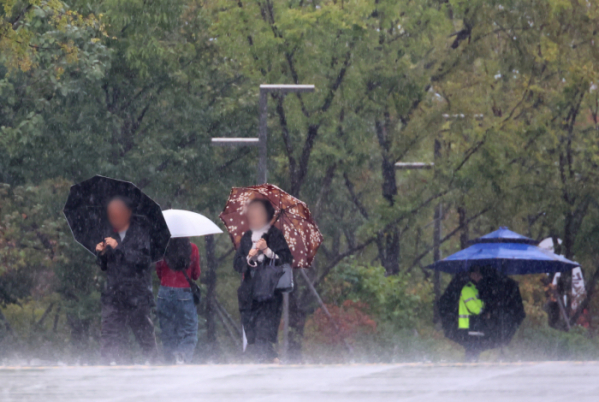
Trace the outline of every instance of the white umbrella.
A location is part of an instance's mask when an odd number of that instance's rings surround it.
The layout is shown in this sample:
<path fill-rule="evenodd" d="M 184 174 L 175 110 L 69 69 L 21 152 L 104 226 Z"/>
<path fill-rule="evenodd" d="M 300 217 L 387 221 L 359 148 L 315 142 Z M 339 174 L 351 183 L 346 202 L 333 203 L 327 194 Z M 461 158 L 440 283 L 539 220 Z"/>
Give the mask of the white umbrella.
<path fill-rule="evenodd" d="M 201 236 L 224 233 L 216 224 L 206 217 L 200 214 L 191 211 L 171 209 L 162 212 L 168 226 L 172 238 Z"/>

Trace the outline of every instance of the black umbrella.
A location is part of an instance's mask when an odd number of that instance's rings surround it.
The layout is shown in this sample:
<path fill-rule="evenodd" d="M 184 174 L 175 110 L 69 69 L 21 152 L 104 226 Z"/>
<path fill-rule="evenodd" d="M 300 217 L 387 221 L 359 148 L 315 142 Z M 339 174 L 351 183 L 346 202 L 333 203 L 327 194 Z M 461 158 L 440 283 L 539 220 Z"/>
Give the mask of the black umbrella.
<path fill-rule="evenodd" d="M 524 319 L 525 315 L 522 299 L 517 282 L 505 275 L 501 274 L 491 267 L 480 267 L 483 278 L 477 285 L 480 297 L 485 303 L 484 317 L 476 316 L 471 317 L 472 325 L 483 331 L 485 336 L 480 345 L 480 350 L 491 349 L 509 344 L 516 331 Z M 439 310 L 442 326 L 446 337 L 464 346 L 471 341 L 465 331 L 459 330 L 457 326 L 458 320 L 458 304 L 462 288 L 471 280 L 467 272 L 461 272 L 456 274 L 439 300 Z"/>
<path fill-rule="evenodd" d="M 526 316 L 518 284 L 514 279 L 500 273 L 492 267 L 482 267 L 481 272 L 484 278 L 476 285 L 480 290 L 480 297 L 485 303 L 485 314 L 488 314 L 488 318 L 485 322 L 485 330 L 487 341 L 490 347 L 508 345 L 520 325 Z"/>
<path fill-rule="evenodd" d="M 133 183 L 109 178 L 97 175 L 71 187 L 69 196 L 63 211 L 76 241 L 78 242 L 95 255 L 95 246 L 106 237 L 113 233 L 107 218 L 106 208 L 109 201 L 116 196 L 125 197 L 131 201 L 134 222 L 145 228 L 149 232 L 151 241 L 151 257 L 154 262 L 162 259 L 170 237 L 170 233 L 159 205 L 140 190 Z"/>
<path fill-rule="evenodd" d="M 506 275 L 564 272 L 576 267 L 578 263 L 568 260 L 563 257 L 536 247 L 536 241 L 511 231 L 504 226 L 499 229 L 472 241 L 473 245 L 431 265 L 430 268 L 449 273 L 455 273 L 455 276 L 439 301 L 439 310 L 446 337 L 459 343 L 468 342 L 468 337 L 464 338 L 464 332 L 457 329 L 458 303 L 462 287 L 469 282 L 468 269 L 475 266 L 481 267 L 483 279 L 477 286 L 480 292 L 480 297 L 485 303 L 485 319 L 481 317 L 473 317 L 473 321 L 477 321 L 485 327 L 485 349 L 508 344 L 525 317 L 522 299 L 517 282 Z"/>

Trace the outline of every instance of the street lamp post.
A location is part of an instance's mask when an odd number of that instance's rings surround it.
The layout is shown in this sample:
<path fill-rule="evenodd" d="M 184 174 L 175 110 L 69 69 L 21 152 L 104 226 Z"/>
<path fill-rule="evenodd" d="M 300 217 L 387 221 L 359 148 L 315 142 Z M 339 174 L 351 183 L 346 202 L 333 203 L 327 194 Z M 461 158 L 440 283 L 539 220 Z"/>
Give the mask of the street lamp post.
<path fill-rule="evenodd" d="M 315 88 L 314 85 L 260 85 L 260 93 L 259 106 L 260 110 L 259 133 L 259 141 L 260 139 L 259 151 L 260 155 L 258 169 L 258 180 L 259 184 L 267 182 L 267 97 L 269 93 L 274 92 L 285 94 L 295 92 L 293 93 L 313 92 Z M 286 358 L 288 354 L 289 340 L 289 293 L 285 292 L 283 295 L 283 356 Z"/>
<path fill-rule="evenodd" d="M 259 157 L 256 182 L 258 184 L 263 184 L 267 182 L 267 123 L 268 113 L 267 106 L 268 94 L 274 92 L 283 94 L 292 93 L 299 93 L 314 92 L 315 85 L 308 85 L 264 84 L 260 86 L 259 111 L 259 129 L 258 138 L 212 138 L 212 144 L 218 146 L 258 146 L 259 150 Z M 287 357 L 288 346 L 289 342 L 289 293 L 283 293 L 283 355 Z"/>
<path fill-rule="evenodd" d="M 429 170 L 433 168 L 434 167 L 434 163 L 415 162 L 397 162 L 394 167 L 398 170 Z"/>
<path fill-rule="evenodd" d="M 267 183 L 267 104 L 268 94 L 272 92 L 276 92 L 284 94 L 291 93 L 296 93 L 313 92 L 315 88 L 314 85 L 265 85 L 260 85 L 260 91 L 259 108 L 260 112 L 259 129 L 259 153 L 260 155 L 258 167 L 258 184 Z"/>
<path fill-rule="evenodd" d="M 291 93 L 313 92 L 315 88 L 314 85 L 260 85 L 259 112 L 259 132 L 257 138 L 223 137 L 218 137 L 212 138 L 212 145 L 219 146 L 259 146 L 259 157 L 257 173 L 256 184 L 262 184 L 267 182 L 267 119 L 268 115 L 267 110 L 267 97 L 269 93 L 276 92 L 284 94 Z"/>
<path fill-rule="evenodd" d="M 434 218 L 433 241 L 433 258 L 435 262 L 441 259 L 440 247 L 441 243 L 441 237 L 442 233 L 441 229 L 442 209 L 442 203 L 440 202 L 435 206 Z M 397 162 L 394 167 L 398 170 L 429 170 L 434 168 L 435 163 L 414 162 Z M 440 272 L 436 269 L 433 274 L 433 283 L 435 300 L 434 313 L 434 321 L 438 322 L 439 317 L 438 304 L 441 290 L 440 287 Z M 435 140 L 434 154 L 435 160 L 438 158 L 440 151 L 440 144 L 438 140 Z"/>

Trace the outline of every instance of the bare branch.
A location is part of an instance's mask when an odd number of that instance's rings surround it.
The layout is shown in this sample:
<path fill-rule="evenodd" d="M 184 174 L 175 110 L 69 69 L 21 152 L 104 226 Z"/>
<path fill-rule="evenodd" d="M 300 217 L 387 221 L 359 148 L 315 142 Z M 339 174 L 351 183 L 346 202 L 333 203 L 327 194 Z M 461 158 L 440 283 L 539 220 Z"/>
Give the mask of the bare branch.
<path fill-rule="evenodd" d="M 472 221 L 476 219 L 485 213 L 490 210 L 491 207 L 488 207 L 467 219 L 465 222 L 457 227 L 452 231 L 441 239 L 440 244 L 442 244 L 447 241 L 465 227 Z M 419 264 L 422 259 L 431 252 L 433 248 L 431 247 L 426 250 L 419 255 L 413 260 L 408 272 L 412 270 L 415 266 Z"/>
<path fill-rule="evenodd" d="M 344 172 L 343 177 L 344 177 L 346 186 L 351 197 L 352 201 L 356 206 L 364 218 L 369 219 L 369 215 L 368 212 L 359 199 L 360 198 L 356 195 L 353 183 L 350 180 L 346 172 Z"/>
<path fill-rule="evenodd" d="M 314 280 L 313 285 L 316 287 L 330 272 L 337 264 L 347 257 L 352 255 L 362 250 L 374 242 L 376 238 L 373 237 L 362 243 L 351 249 L 350 249 L 343 253 L 339 254 L 324 268 L 322 272 L 318 277 L 318 278 Z"/>

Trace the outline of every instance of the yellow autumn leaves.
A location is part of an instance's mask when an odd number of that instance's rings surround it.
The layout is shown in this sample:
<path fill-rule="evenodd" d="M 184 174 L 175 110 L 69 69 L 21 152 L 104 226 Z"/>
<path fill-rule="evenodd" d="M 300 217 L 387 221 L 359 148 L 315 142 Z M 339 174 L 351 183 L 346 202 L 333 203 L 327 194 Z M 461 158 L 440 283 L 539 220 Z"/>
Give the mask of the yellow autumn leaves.
<path fill-rule="evenodd" d="M 54 51 L 53 59 L 63 59 L 68 63 L 73 63 L 78 61 L 79 45 L 69 37 L 72 32 L 83 29 L 91 31 L 91 43 L 98 43 L 101 36 L 106 36 L 105 28 L 101 21 L 101 15 L 97 17 L 93 14 L 86 15 L 70 10 L 66 4 L 59 0 L 32 0 L 23 2 L 14 0 L 0 0 L 2 15 L 0 15 L 0 62 L 11 72 L 19 71 L 26 72 L 37 67 L 39 62 L 38 57 L 40 51 L 45 50 Z M 56 67 L 57 77 L 64 71 L 64 67 Z"/>

